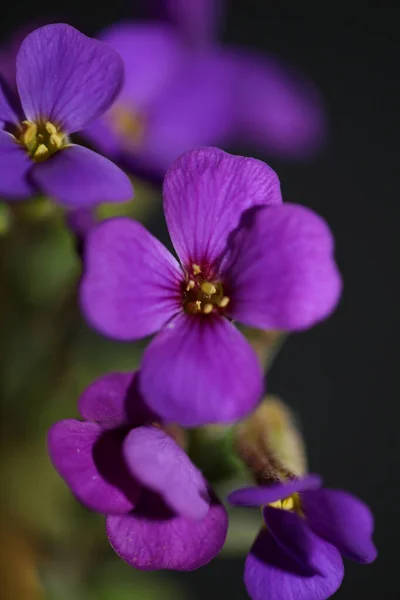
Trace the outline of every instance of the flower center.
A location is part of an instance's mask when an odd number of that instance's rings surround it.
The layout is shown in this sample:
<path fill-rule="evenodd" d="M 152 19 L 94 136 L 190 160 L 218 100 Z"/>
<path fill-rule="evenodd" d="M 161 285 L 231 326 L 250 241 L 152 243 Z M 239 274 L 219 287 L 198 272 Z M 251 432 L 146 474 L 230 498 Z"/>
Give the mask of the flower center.
<path fill-rule="evenodd" d="M 223 314 L 224 310 L 228 305 L 230 300 L 229 297 L 224 295 L 223 287 L 221 282 L 207 279 L 203 276 L 201 267 L 196 264 L 192 264 L 192 272 L 182 284 L 182 301 L 185 312 L 192 314 L 196 314 L 200 313 L 206 315 L 218 312 Z"/>
<path fill-rule="evenodd" d="M 303 517 L 303 512 L 301 506 L 300 498 L 298 493 L 295 493 L 290 496 L 286 498 L 269 503 L 268 506 L 279 509 L 294 512 Z"/>
<path fill-rule="evenodd" d="M 131 147 L 138 146 L 141 142 L 143 138 L 145 130 L 145 122 L 142 115 L 133 109 L 120 102 L 114 105 L 110 110 L 108 114 L 111 122 L 111 126 L 117 135 L 122 138 L 128 148 Z"/>
<path fill-rule="evenodd" d="M 52 123 L 48 121 L 38 123 L 30 121 L 22 121 L 20 130 L 16 136 L 17 142 L 25 148 L 32 159 L 36 162 L 41 162 L 47 159 L 53 154 L 67 145 L 69 140 L 67 136 L 62 132 Z"/>

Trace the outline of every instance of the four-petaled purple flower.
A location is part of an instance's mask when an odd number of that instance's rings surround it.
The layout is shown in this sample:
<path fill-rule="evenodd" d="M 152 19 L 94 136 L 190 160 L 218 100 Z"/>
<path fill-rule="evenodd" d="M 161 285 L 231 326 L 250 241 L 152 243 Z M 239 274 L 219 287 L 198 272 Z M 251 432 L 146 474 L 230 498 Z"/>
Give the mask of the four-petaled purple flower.
<path fill-rule="evenodd" d="M 228 500 L 233 506 L 261 507 L 265 523 L 258 536 L 246 560 L 244 577 L 246 588 L 252 600 L 286 600 L 290 598 L 298 600 L 324 600 L 332 595 L 341 585 L 344 569 L 341 555 L 361 563 L 371 563 L 376 557 L 376 549 L 372 541 L 373 517 L 368 507 L 361 501 L 345 491 L 330 489 L 321 489 L 321 479 L 316 476 L 310 475 L 303 478 L 273 485 L 268 487 L 253 487 L 236 490 L 229 495 Z"/>
<path fill-rule="evenodd" d="M 146 403 L 166 421 L 188 426 L 217 422 L 231 422 L 246 415 L 261 398 L 263 383 L 262 369 L 251 346 L 233 324 L 232 319 L 260 329 L 300 330 L 311 326 L 332 311 L 340 295 L 341 281 L 333 257 L 333 241 L 330 231 L 321 217 L 301 206 L 282 204 L 279 181 L 273 170 L 261 161 L 230 155 L 216 148 L 202 148 L 187 153 L 175 162 L 166 175 L 163 188 L 165 214 L 171 238 L 181 264 L 141 224 L 125 218 L 113 219 L 92 229 L 87 236 L 84 274 L 81 286 L 81 306 L 89 322 L 104 334 L 122 340 L 138 339 L 159 332 L 144 351 L 139 384 Z"/>
<path fill-rule="evenodd" d="M 223 506 L 209 488 L 201 473 L 192 463 L 182 448 L 163 429 L 159 419 L 145 407 L 137 391 L 135 374 L 114 373 L 102 377 L 86 389 L 79 401 L 79 409 L 84 421 L 70 419 L 54 424 L 50 431 L 48 438 L 50 456 L 56 469 L 78 499 L 89 508 L 106 515 L 106 528 L 109 541 L 119 556 L 134 567 L 144 570 L 168 569 L 179 570 L 193 570 L 209 562 L 222 549 L 227 531 L 227 515 Z"/>
<path fill-rule="evenodd" d="M 39 190 L 71 207 L 90 206 L 103 201 L 127 201 L 133 196 L 132 185 L 125 173 L 107 159 L 86 148 L 70 143 L 69 135 L 81 130 L 98 117 L 111 106 L 123 83 L 123 63 L 117 53 L 109 46 L 82 34 L 71 26 L 63 24 L 55 24 L 42 27 L 29 34 L 22 43 L 16 59 L 16 80 L 19 96 L 0 82 L 0 194 L 10 198 L 27 197 Z"/>
<path fill-rule="evenodd" d="M 219 0 L 162 0 L 161 13 L 177 25 L 153 22 L 128 22 L 114 25 L 102 32 L 100 38 L 118 51 L 125 63 L 125 85 L 111 110 L 84 132 L 104 153 L 137 171 L 154 176 L 162 176 L 173 161 L 184 152 L 202 145 L 252 144 L 271 153 L 291 158 L 303 158 L 317 150 L 326 136 L 325 116 L 321 100 L 315 88 L 306 78 L 279 60 L 242 49 L 222 47 L 215 38 L 223 12 Z"/>

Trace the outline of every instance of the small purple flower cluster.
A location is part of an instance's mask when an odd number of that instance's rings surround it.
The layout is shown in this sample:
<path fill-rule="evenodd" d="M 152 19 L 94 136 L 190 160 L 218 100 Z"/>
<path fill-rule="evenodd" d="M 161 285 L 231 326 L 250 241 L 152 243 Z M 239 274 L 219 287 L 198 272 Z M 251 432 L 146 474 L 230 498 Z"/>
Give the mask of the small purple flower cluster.
<path fill-rule="evenodd" d="M 255 409 L 263 397 L 264 373 L 254 350 L 235 322 L 263 330 L 297 331 L 307 329 L 331 314 L 341 294 L 341 280 L 333 255 L 333 238 L 325 221 L 309 209 L 283 202 L 276 173 L 260 160 L 235 156 L 213 147 L 201 147 L 184 153 L 168 168 L 163 185 L 164 212 L 177 259 L 139 223 L 126 218 L 110 219 L 89 229 L 85 241 L 80 298 L 82 312 L 89 323 L 100 332 L 117 340 L 135 340 L 156 334 L 143 353 L 139 373 L 108 374 L 89 386 L 78 401 L 82 421 L 70 419 L 54 424 L 49 434 L 49 452 L 54 465 L 80 502 L 106 516 L 107 535 L 118 556 L 138 569 L 194 570 L 210 561 L 223 548 L 228 526 L 227 511 L 185 451 L 184 428 L 236 423 Z M 16 90 L 3 84 L 0 96 L 0 192 L 11 198 L 32 195 L 37 189 L 70 207 L 91 207 L 102 201 L 122 201 L 132 197 L 132 186 L 126 174 L 106 158 L 70 141 L 70 135 L 81 130 L 96 132 L 98 147 L 112 156 L 117 154 L 108 145 L 109 122 L 123 122 L 141 137 L 141 122 L 124 113 L 124 103 L 141 100 L 144 106 L 163 89 L 164 123 L 156 134 L 171 141 L 171 157 L 180 153 L 181 145 L 190 146 L 197 136 L 174 145 L 177 89 L 168 96 L 160 79 L 182 59 L 182 50 L 165 28 L 132 33 L 132 26 L 120 28 L 102 37 L 107 42 L 90 39 L 66 24 L 41 27 L 26 37 L 16 57 Z M 295 477 L 290 474 L 266 485 L 234 491 L 228 498 L 232 505 L 261 506 L 265 523 L 247 559 L 244 580 L 252 600 L 282 599 L 323 600 L 336 591 L 344 575 L 341 554 L 360 562 L 371 562 L 377 554 L 371 540 L 373 526 L 371 512 L 362 502 L 345 492 L 322 489 L 318 476 Z M 143 44 L 147 49 L 150 35 L 160 54 L 129 73 L 123 88 L 123 64 Z M 200 56 L 222 69 L 213 49 Z M 148 124 L 157 122 L 157 103 L 150 102 L 155 112 L 147 111 Z M 195 119 L 190 110 L 180 126 Z M 166 69 L 160 69 L 159 56 L 163 56 Z"/>

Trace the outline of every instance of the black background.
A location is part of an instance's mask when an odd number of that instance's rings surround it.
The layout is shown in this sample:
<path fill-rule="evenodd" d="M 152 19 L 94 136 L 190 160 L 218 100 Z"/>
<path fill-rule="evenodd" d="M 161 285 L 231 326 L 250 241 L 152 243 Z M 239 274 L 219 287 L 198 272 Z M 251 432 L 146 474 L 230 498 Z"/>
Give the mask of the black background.
<path fill-rule="evenodd" d="M 263 0 L 236 0 L 229 3 L 229 16 L 223 37 L 225 43 L 249 45 L 281 56 L 311 76 L 324 94 L 330 117 L 330 144 L 318 158 L 304 163 L 288 163 L 264 156 L 280 175 L 285 200 L 310 206 L 328 219 L 337 240 L 337 258 L 344 277 L 344 296 L 333 318 L 310 331 L 290 337 L 276 361 L 269 377 L 269 390 L 280 395 L 298 412 L 307 441 L 311 471 L 323 473 L 327 485 L 348 489 L 368 501 L 376 516 L 376 541 L 379 552 L 378 560 L 371 567 L 347 563 L 345 582 L 335 597 L 345 600 L 356 599 L 394 600 L 400 598 L 399 558 L 400 536 L 399 518 L 400 490 L 398 470 L 400 465 L 399 404 L 400 397 L 395 386 L 395 366 L 398 370 L 397 329 L 400 306 L 395 296 L 395 283 L 398 276 L 398 254 L 400 189 L 398 184 L 400 127 L 399 38 L 396 11 L 376 2 L 367 7 L 354 3 L 280 3 Z M 103 4 L 81 0 L 53 2 L 9 2 L 0 23 L 2 36 L 32 19 L 70 22 L 87 33 L 92 33 L 112 21 L 139 14 L 139 2 L 116 0 Z M 192 589 L 194 598 L 246 598 L 242 580 L 243 560 L 216 561 L 198 572 L 179 575 Z"/>

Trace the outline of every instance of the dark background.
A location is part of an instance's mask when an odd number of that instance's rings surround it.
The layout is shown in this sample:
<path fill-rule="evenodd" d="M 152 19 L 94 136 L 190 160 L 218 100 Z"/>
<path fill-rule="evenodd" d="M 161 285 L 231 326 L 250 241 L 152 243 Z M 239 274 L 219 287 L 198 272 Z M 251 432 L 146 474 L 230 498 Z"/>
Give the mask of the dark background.
<path fill-rule="evenodd" d="M 337 258 L 344 277 L 344 296 L 334 316 L 311 331 L 293 336 L 285 345 L 273 367 L 269 379 L 269 390 L 278 394 L 298 412 L 306 438 L 311 470 L 322 473 L 328 485 L 347 489 L 368 501 L 376 516 L 376 541 L 379 552 L 378 560 L 371 567 L 347 563 L 345 582 L 335 597 L 344 599 L 400 599 L 399 556 L 399 494 L 400 438 L 398 431 L 400 412 L 394 378 L 399 356 L 397 351 L 399 303 L 395 297 L 395 282 L 398 276 L 399 203 L 400 199 L 398 179 L 400 101 L 398 23 L 395 13 L 377 3 L 367 8 L 350 1 L 346 4 L 300 3 L 294 7 L 286 3 L 235 0 L 229 3 L 229 16 L 223 37 L 225 43 L 248 45 L 284 58 L 308 74 L 318 85 L 324 96 L 330 118 L 330 143 L 318 158 L 302 163 L 289 163 L 264 157 L 280 175 L 285 200 L 311 206 L 329 221 L 337 241 Z M 25 22 L 49 16 L 52 21 L 66 20 L 89 34 L 117 19 L 139 15 L 139 3 L 116 0 L 102 4 L 81 0 L 54 3 L 46 0 L 40 3 L 20 2 L 8 3 L 0 24 L 2 37 Z M 197 572 L 179 575 L 192 590 L 193 597 L 244 599 L 246 595 L 242 582 L 243 560 L 215 561 Z"/>

